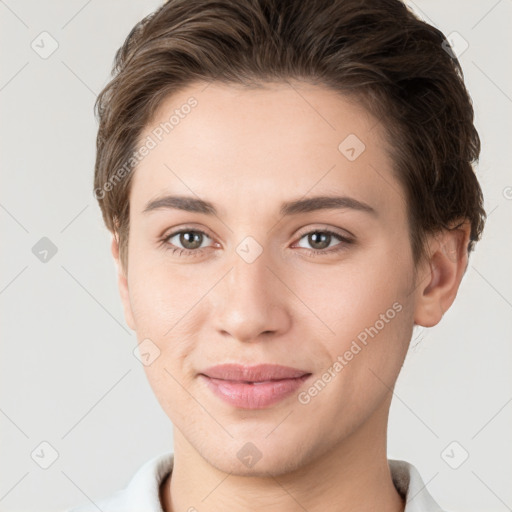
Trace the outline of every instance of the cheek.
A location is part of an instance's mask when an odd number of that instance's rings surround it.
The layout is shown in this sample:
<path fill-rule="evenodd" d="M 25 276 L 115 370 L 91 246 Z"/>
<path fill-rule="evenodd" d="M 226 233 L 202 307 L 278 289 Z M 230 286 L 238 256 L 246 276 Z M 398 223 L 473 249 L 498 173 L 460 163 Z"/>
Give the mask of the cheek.
<path fill-rule="evenodd" d="M 198 313 L 201 309 L 197 304 L 211 286 L 192 276 L 184 276 L 180 269 L 148 264 L 144 259 L 138 260 L 133 258 L 129 276 L 130 302 L 139 343 L 148 338 L 159 355 L 151 365 L 145 368 L 150 382 L 156 387 L 174 385 L 173 375 L 181 382 L 179 375 L 192 374 L 193 370 L 189 357 L 197 343 L 203 319 Z"/>
<path fill-rule="evenodd" d="M 409 287 L 410 277 L 407 264 L 381 255 L 373 265 L 366 264 L 362 267 L 330 281 L 327 293 L 330 298 L 324 310 L 324 318 L 335 334 L 325 338 L 328 355 L 331 365 L 338 361 L 336 374 L 341 393 L 362 395 L 371 400 L 371 396 L 386 390 L 386 386 L 392 387 L 406 355 L 414 323 L 414 305 Z"/>
<path fill-rule="evenodd" d="M 129 275 L 129 287 L 130 301 L 137 332 L 140 335 L 145 333 L 160 337 L 171 335 L 174 328 L 200 298 L 200 291 L 197 286 L 197 279 L 182 277 L 179 268 L 173 273 L 171 267 L 164 273 L 161 266 L 148 264 L 134 259 Z"/>
<path fill-rule="evenodd" d="M 335 340 L 324 345 L 328 352 L 328 359 L 321 373 L 308 389 L 299 397 L 304 411 L 310 411 L 320 424 L 335 424 L 339 426 L 338 436 L 342 436 L 354 430 L 373 414 L 388 399 L 404 360 L 412 330 L 413 309 L 403 299 L 394 302 L 390 307 L 383 301 L 383 307 L 377 307 L 371 311 L 361 312 L 359 320 L 350 320 L 350 326 L 340 325 Z"/>
<path fill-rule="evenodd" d="M 335 334 L 337 339 L 351 339 L 380 320 L 381 315 L 385 315 L 384 321 L 394 319 L 400 306 L 392 306 L 397 302 L 403 306 L 409 292 L 409 283 L 410 279 L 408 263 L 398 259 L 396 252 L 392 252 L 383 244 L 381 248 L 362 252 L 343 262 L 337 267 L 318 267 L 309 275 L 302 275 L 297 282 L 297 293 Z"/>
<path fill-rule="evenodd" d="M 134 266 L 131 276 L 130 300 L 139 343 L 148 343 L 149 351 L 158 354 L 150 365 L 143 365 L 146 376 L 155 396 L 163 409 L 174 424 L 181 425 L 186 417 L 194 412 L 194 404 L 184 390 L 194 374 L 191 357 L 197 340 L 198 324 L 192 308 L 199 298 L 198 291 L 193 292 L 194 287 L 181 285 L 169 277 L 164 278 L 154 268 Z"/>
<path fill-rule="evenodd" d="M 163 410 L 174 425 L 180 427 L 187 424 L 187 419 L 197 413 L 197 403 L 190 398 L 186 383 L 180 372 L 180 368 L 172 365 L 164 353 L 149 366 L 145 366 L 144 368 L 148 382 L 152 389 L 155 397 Z"/>

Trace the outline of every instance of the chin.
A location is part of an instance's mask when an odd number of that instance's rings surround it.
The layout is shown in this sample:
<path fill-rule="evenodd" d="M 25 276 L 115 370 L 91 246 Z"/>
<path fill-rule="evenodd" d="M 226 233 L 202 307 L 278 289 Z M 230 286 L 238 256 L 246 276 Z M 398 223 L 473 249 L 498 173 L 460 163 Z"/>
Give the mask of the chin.
<path fill-rule="evenodd" d="M 277 447 L 268 442 L 262 443 L 248 441 L 244 443 L 234 441 L 233 445 L 209 455 L 203 452 L 203 458 L 212 466 L 218 470 L 235 476 L 256 477 L 278 477 L 298 470 L 305 464 L 310 461 L 309 452 L 314 452 L 313 446 L 309 449 L 303 447 L 299 449 L 300 443 L 295 443 L 292 448 L 285 446 L 276 437 Z"/>

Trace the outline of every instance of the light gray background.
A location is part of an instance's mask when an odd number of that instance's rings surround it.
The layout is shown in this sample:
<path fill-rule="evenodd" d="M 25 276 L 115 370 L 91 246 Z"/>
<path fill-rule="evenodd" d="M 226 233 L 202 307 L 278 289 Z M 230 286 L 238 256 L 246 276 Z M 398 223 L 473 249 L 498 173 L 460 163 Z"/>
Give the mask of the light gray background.
<path fill-rule="evenodd" d="M 2 185 L 0 191 L 0 220 L 2 231 L 2 263 L 0 267 L 1 346 L 0 373 L 0 511 L 55 511 L 110 494 L 124 486 L 144 461 L 172 447 L 172 426 L 154 397 L 138 360 L 133 355 L 137 339 L 124 322 L 109 246 L 110 239 L 91 191 L 97 127 L 92 108 L 96 95 L 108 81 L 114 54 L 134 24 L 158 5 L 157 1 L 83 0 L 46 2 L 10 0 L 0 2 L 1 72 L 0 76 Z M 436 500 L 447 510 L 500 512 L 512 509 L 512 374 L 511 370 L 512 290 L 511 280 L 512 240 L 511 110 L 512 104 L 511 38 L 512 0 L 463 1 L 419 0 L 409 3 L 420 16 L 448 34 L 456 30 L 470 45 L 460 58 L 474 103 L 483 149 L 477 170 L 484 192 L 488 219 L 484 236 L 472 257 L 456 301 L 439 325 L 430 329 L 418 328 L 397 386 L 390 417 L 389 456 L 415 463 Z M 57 254 L 42 263 L 31 250 L 42 237 L 48 237 L 57 248 Z M 43 30 L 59 43 L 56 51 L 44 60 L 30 45 L 40 43 Z M 52 450 L 41 442 L 48 442 L 59 456 L 47 470 L 38 465 L 51 463 Z M 458 469 L 450 468 L 462 457 L 464 449 L 470 456 Z"/>

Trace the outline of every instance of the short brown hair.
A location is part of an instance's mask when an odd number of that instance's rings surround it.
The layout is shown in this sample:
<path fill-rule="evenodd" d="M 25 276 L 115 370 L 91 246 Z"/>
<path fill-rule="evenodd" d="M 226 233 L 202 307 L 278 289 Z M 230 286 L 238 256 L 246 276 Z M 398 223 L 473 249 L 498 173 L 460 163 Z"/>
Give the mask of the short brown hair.
<path fill-rule="evenodd" d="M 442 32 L 419 19 L 400 0 L 170 0 L 135 25 L 116 54 L 111 80 L 98 96 L 94 109 L 99 119 L 94 187 L 107 228 L 119 238 L 121 263 L 127 270 L 129 221 L 129 194 L 134 165 L 130 157 L 135 151 L 139 135 L 165 97 L 197 81 L 214 81 L 245 86 L 293 79 L 326 86 L 345 95 L 354 97 L 375 117 L 385 121 L 384 130 L 396 176 L 406 193 L 410 238 L 415 265 L 426 253 L 426 235 L 468 220 L 471 226 L 468 254 L 481 236 L 486 218 L 482 192 L 472 165 L 480 155 L 480 139 L 473 123 L 474 113 L 471 99 L 464 84 L 462 69 Z"/>

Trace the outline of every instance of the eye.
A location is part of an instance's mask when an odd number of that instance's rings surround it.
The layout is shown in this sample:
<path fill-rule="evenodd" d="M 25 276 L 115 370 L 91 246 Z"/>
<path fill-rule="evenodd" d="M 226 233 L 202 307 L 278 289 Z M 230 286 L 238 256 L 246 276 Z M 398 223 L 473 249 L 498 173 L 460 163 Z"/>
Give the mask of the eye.
<path fill-rule="evenodd" d="M 164 236 L 161 241 L 166 250 L 171 250 L 172 254 L 183 255 L 200 255 L 209 247 L 203 245 L 206 239 L 213 240 L 204 231 L 190 228 L 185 228 L 171 233 Z M 349 244 L 354 244 L 353 240 L 333 231 L 316 229 L 302 234 L 300 237 L 299 242 L 304 239 L 314 248 L 311 249 L 298 245 L 312 255 L 325 255 L 335 253 L 346 249 Z M 337 238 L 341 243 L 335 244 L 334 249 L 327 250 Z"/>
<path fill-rule="evenodd" d="M 314 248 L 307 251 L 313 254 L 328 254 L 340 251 L 345 250 L 347 245 L 352 244 L 353 240 L 341 235 L 340 234 L 330 230 L 315 230 L 302 234 L 300 240 L 305 239 L 307 243 L 311 245 Z M 342 243 L 335 245 L 335 249 L 327 250 L 326 249 L 331 246 L 332 239 L 339 239 Z"/>
<path fill-rule="evenodd" d="M 181 253 L 193 254 L 201 254 L 205 248 L 201 246 L 205 238 L 212 240 L 204 231 L 194 229 L 186 228 L 166 235 L 162 240 L 162 243 L 166 249 L 171 250 L 173 254 L 177 252 L 179 256 Z M 181 244 L 181 248 L 178 244 Z"/>

